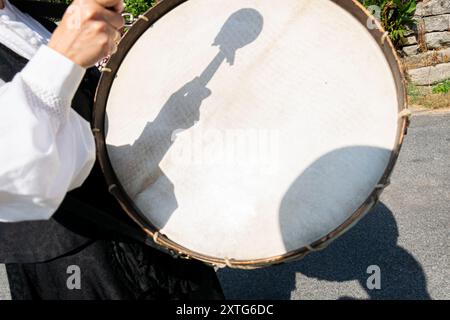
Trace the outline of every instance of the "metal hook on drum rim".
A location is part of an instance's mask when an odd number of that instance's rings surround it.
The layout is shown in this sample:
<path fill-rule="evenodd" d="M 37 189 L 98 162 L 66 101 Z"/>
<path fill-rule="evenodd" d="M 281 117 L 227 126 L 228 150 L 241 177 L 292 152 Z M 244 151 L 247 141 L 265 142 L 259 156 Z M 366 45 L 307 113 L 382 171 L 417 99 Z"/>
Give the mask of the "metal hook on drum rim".
<path fill-rule="evenodd" d="M 135 23 L 137 19 L 135 18 L 133 14 L 129 13 L 122 13 L 122 17 L 124 18 L 125 22 L 124 26 L 126 27 L 130 27 Z"/>

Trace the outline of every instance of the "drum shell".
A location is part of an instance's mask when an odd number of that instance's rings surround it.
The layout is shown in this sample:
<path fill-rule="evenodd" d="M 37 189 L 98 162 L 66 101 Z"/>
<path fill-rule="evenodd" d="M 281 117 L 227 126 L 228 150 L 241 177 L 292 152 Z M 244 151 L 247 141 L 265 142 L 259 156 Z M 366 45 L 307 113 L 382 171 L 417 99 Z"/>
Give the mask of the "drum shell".
<path fill-rule="evenodd" d="M 93 129 L 96 140 L 98 156 L 100 162 L 111 192 L 116 198 L 124 210 L 159 246 L 168 249 L 176 255 L 200 260 L 213 265 L 240 268 L 256 268 L 284 262 L 301 258 L 309 252 L 323 248 L 347 230 L 366 214 L 376 203 L 385 186 L 389 183 L 389 179 L 398 157 L 409 122 L 409 114 L 407 110 L 407 102 L 404 75 L 401 63 L 389 38 L 381 26 L 370 30 L 372 36 L 378 43 L 384 53 L 389 64 L 397 87 L 399 112 L 397 142 L 388 165 L 377 187 L 360 207 L 353 214 L 348 220 L 333 231 L 309 246 L 298 249 L 279 256 L 269 258 L 249 260 L 242 260 L 222 259 L 201 254 L 188 249 L 160 234 L 158 229 L 149 222 L 125 191 L 122 186 L 113 169 L 108 154 L 105 141 L 105 127 L 104 123 L 107 103 L 111 87 L 117 71 L 126 55 L 142 34 L 159 19 L 186 0 L 165 0 L 144 14 L 135 24 L 120 43 L 118 51 L 110 60 L 104 71 L 97 91 L 93 121 Z M 362 23 L 366 23 L 370 13 L 356 1 L 334 0 L 334 2 L 349 12 Z"/>

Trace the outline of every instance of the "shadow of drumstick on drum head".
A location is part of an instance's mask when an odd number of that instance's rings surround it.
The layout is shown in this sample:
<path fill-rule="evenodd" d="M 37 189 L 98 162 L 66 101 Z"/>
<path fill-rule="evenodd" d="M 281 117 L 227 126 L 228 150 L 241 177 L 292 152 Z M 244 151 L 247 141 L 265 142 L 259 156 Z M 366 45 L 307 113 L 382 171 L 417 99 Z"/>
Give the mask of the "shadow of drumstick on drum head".
<path fill-rule="evenodd" d="M 125 156 L 132 161 L 138 161 L 140 175 L 131 173 L 132 180 L 122 177 L 118 174 L 120 180 L 131 197 L 147 217 L 151 212 L 152 222 L 158 228 L 164 227 L 171 215 L 179 207 L 174 191 L 174 185 L 161 169 L 159 165 L 162 160 L 175 141 L 177 134 L 194 126 L 196 122 L 200 120 L 200 108 L 203 101 L 213 93 L 206 87 L 225 60 L 230 65 L 234 65 L 237 51 L 257 39 L 263 28 L 263 18 L 259 12 L 254 9 L 246 8 L 233 13 L 224 24 L 214 41 L 213 46 L 219 47 L 219 52 L 199 76 L 188 82 L 170 96 L 155 119 L 147 124 L 139 138 L 132 144 L 118 147 L 109 145 L 108 151 L 113 162 L 116 154 L 119 159 Z"/>

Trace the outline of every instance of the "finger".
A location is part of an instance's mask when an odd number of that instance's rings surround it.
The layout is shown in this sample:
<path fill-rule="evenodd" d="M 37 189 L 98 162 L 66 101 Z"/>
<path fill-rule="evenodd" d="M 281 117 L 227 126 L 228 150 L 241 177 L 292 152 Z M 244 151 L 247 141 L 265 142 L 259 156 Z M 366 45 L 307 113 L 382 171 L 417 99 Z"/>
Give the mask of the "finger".
<path fill-rule="evenodd" d="M 112 41 L 116 41 L 118 34 L 120 35 L 119 31 L 114 27 L 113 27 L 110 25 L 108 25 L 104 32 L 107 34 L 108 38 Z"/>
<path fill-rule="evenodd" d="M 95 0 L 98 4 L 105 8 L 110 8 L 114 11 L 118 13 L 120 13 L 123 11 L 124 7 L 123 0 Z"/>
<path fill-rule="evenodd" d="M 124 18 L 119 14 L 113 11 L 106 9 L 100 9 L 99 16 L 101 16 L 104 21 L 105 21 L 115 29 L 119 29 L 123 27 L 125 23 Z"/>
<path fill-rule="evenodd" d="M 125 9 L 125 6 L 123 1 L 121 0 L 120 2 L 113 7 L 116 12 L 119 13 L 123 13 Z"/>
<path fill-rule="evenodd" d="M 109 54 L 114 54 L 117 50 L 118 43 L 121 37 L 120 33 L 115 29 L 113 28 L 108 28 L 107 33 L 108 31 L 109 45 Z"/>
<path fill-rule="evenodd" d="M 116 53 L 118 49 L 118 44 L 116 43 L 114 43 L 113 48 L 111 50 L 110 55 L 112 55 Z"/>
<path fill-rule="evenodd" d="M 114 40 L 117 44 L 120 40 L 122 35 L 121 35 L 120 31 L 117 31 L 115 36 Z"/>
<path fill-rule="evenodd" d="M 110 51 L 110 55 L 112 55 L 116 53 L 118 49 L 118 45 L 119 41 L 114 40 L 113 42 L 112 40 Z M 119 35 L 119 40 L 120 38 L 120 33 Z"/>

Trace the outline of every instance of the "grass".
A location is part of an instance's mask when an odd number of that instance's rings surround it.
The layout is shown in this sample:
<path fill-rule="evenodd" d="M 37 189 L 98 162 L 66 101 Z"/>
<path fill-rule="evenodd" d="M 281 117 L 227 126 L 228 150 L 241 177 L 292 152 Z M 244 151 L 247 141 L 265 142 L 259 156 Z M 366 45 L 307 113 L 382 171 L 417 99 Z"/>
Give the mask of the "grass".
<path fill-rule="evenodd" d="M 433 109 L 450 108 L 450 80 L 447 80 L 431 87 L 420 87 L 413 84 L 409 82 L 408 89 L 408 95 L 410 103 L 415 106 L 429 109 Z"/>

